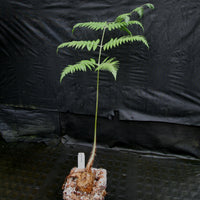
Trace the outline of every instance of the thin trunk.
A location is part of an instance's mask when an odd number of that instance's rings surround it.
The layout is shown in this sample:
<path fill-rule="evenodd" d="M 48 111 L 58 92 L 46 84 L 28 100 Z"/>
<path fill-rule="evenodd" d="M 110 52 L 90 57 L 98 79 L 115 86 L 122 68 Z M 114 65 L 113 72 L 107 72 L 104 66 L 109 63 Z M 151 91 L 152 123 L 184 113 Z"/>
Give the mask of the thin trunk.
<path fill-rule="evenodd" d="M 98 109 L 99 93 L 99 69 L 97 72 L 97 78 L 96 95 L 96 106 L 95 115 L 94 132 L 94 141 L 92 151 L 85 170 L 90 171 L 91 168 L 93 164 L 95 156 L 96 150 L 96 143 L 97 127 L 97 123 L 98 113 Z M 103 42 L 106 28 L 104 28 L 103 31 L 101 41 L 99 52 L 98 65 L 99 67 L 101 60 L 102 49 L 103 47 Z"/>

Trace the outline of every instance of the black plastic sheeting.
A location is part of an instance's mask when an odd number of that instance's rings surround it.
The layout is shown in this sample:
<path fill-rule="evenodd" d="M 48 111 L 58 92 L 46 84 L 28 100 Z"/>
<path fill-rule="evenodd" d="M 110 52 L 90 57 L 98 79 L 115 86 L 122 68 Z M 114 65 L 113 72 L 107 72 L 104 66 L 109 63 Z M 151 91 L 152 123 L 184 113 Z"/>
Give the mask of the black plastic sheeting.
<path fill-rule="evenodd" d="M 42 108 L 64 112 L 68 111 L 79 114 L 94 114 L 96 77 L 96 73 L 79 73 L 66 77 L 60 86 L 59 79 L 60 73 L 65 66 L 90 57 L 98 57 L 96 52 L 89 54 L 85 51 L 75 51 L 71 49 L 62 50 L 56 56 L 56 48 L 61 42 L 82 39 L 94 39 L 102 34 L 82 29 L 77 30 L 73 36 L 70 30 L 75 23 L 86 21 L 110 21 L 119 15 L 147 2 L 140 0 L 131 1 L 127 0 L 104 1 L 90 0 L 86 1 L 76 0 L 71 1 L 59 0 L 41 0 L 29 1 L 9 0 L 5 1 L 1 0 L 0 7 L 0 103 L 4 104 Z M 143 21 L 145 29 L 144 33 L 150 45 L 150 50 L 138 43 L 128 44 L 103 54 L 103 58 L 108 55 L 115 56 L 121 63 L 117 81 L 115 82 L 109 73 L 101 73 L 100 92 L 100 116 L 112 117 L 115 111 L 119 111 L 119 118 L 123 120 L 158 121 L 192 125 L 200 125 L 200 71 L 199 62 L 200 39 L 199 14 L 200 4 L 198 0 L 187 1 L 167 0 L 161 1 L 151 0 L 155 7 L 155 11 L 145 10 Z M 115 31 L 111 36 L 120 35 Z M 110 33 L 106 33 L 107 40 Z M 139 33 L 136 27 L 135 33 Z"/>
<path fill-rule="evenodd" d="M 110 120 L 100 117 L 98 122 L 98 126 L 97 137 L 98 144 L 112 148 L 118 147 L 122 147 L 127 149 L 144 150 L 157 151 L 165 153 L 170 153 L 182 155 L 190 155 L 200 159 L 200 133 L 199 135 L 200 128 L 196 126 L 180 125 L 171 123 L 151 122 L 133 121 L 129 121 L 119 120 L 116 113 L 114 118 Z M 77 142 L 82 144 L 82 141 L 92 143 L 93 141 L 93 126 L 94 120 L 93 116 L 78 115 L 67 113 L 61 113 L 60 117 L 61 123 L 61 129 L 63 134 L 67 134 L 61 140 L 65 139 L 69 144 Z M 76 140 L 75 142 L 74 137 Z"/>
<path fill-rule="evenodd" d="M 119 120 L 119 115 L 116 111 L 114 118 L 107 119 L 104 117 L 99 117 L 98 122 L 97 139 L 97 143 L 105 147 L 115 148 L 116 147 L 122 147 L 128 149 L 157 151 L 165 153 L 173 153 L 183 155 L 190 155 L 200 159 L 200 133 L 199 135 L 200 128 L 196 126 L 181 125 L 170 123 L 133 121 Z M 59 141 L 64 141 L 69 144 L 76 143 L 80 144 L 91 143 L 93 142 L 94 116 L 84 115 L 80 115 L 68 113 L 60 113 L 52 111 L 33 109 L 27 109 L 4 106 L 0 106 L 0 142 L 3 138 L 7 142 L 43 142 L 49 145 L 61 143 Z"/>
<path fill-rule="evenodd" d="M 25 142 L 44 142 L 49 143 L 49 141 L 53 141 L 53 139 L 56 144 L 58 142 L 60 133 L 61 133 L 60 128 L 59 113 L 57 112 L 44 111 L 46 110 L 29 109 L 17 108 L 5 106 L 0 106 L 0 136 L 5 140 L 8 142 L 14 142 L 18 141 Z M 1 137 L 0 138 L 1 141 Z"/>

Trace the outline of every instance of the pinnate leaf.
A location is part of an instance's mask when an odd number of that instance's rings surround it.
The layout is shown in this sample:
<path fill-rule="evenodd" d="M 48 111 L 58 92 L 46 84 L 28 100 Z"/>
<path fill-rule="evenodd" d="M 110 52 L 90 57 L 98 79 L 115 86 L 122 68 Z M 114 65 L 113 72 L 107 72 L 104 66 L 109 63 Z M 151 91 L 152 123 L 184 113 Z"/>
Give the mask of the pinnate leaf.
<path fill-rule="evenodd" d="M 144 29 L 144 28 L 141 22 L 140 22 L 136 20 L 131 20 L 133 21 L 123 22 L 111 22 L 107 24 L 106 29 L 107 27 L 109 31 L 117 29 L 123 29 L 125 26 L 126 28 L 130 25 L 139 25 L 142 29 L 143 31 Z"/>
<path fill-rule="evenodd" d="M 130 19 L 130 17 L 131 13 L 126 13 L 122 14 L 117 17 L 116 16 L 115 22 L 126 22 L 127 23 Z"/>
<path fill-rule="evenodd" d="M 127 35 L 129 36 L 123 36 L 119 38 L 111 38 L 111 40 L 104 44 L 103 48 L 104 50 L 108 50 L 118 46 L 124 44 L 128 42 L 133 42 L 135 41 L 144 43 L 149 49 L 149 46 L 147 41 L 145 37 L 141 35 L 137 35 L 133 36 L 131 35 Z"/>
<path fill-rule="evenodd" d="M 93 50 L 94 51 L 96 50 L 100 41 L 98 38 L 95 42 L 95 40 L 91 41 L 75 41 L 67 42 L 60 44 L 57 48 L 57 53 L 60 48 L 69 47 L 74 47 L 76 49 L 84 49 L 86 47 L 88 50 L 89 51 Z"/>
<path fill-rule="evenodd" d="M 144 7 L 146 6 L 151 9 L 154 9 L 154 5 L 150 3 L 147 3 L 143 5 L 134 9 L 135 10 L 131 11 L 131 13 L 136 12 L 140 17 L 140 19 L 143 15 L 144 11 Z"/>
<path fill-rule="evenodd" d="M 115 58 L 110 58 L 110 60 L 108 56 L 96 69 L 95 71 L 101 70 L 102 71 L 107 71 L 111 72 L 115 80 L 116 80 L 117 76 L 117 72 L 119 67 L 119 61 L 115 60 Z"/>
<path fill-rule="evenodd" d="M 97 65 L 95 60 L 91 58 L 90 60 L 83 60 L 79 62 L 78 63 L 73 65 L 69 65 L 65 68 L 64 69 L 61 74 L 60 81 L 61 83 L 63 79 L 67 74 L 71 73 L 74 73 L 78 71 L 83 71 L 83 72 L 87 71 L 87 67 L 90 70 L 94 69 L 96 65 Z"/>
<path fill-rule="evenodd" d="M 82 23 L 78 23 L 75 25 L 74 26 L 72 30 L 72 34 L 73 33 L 75 29 L 79 27 L 79 28 L 82 27 L 90 29 L 95 31 L 100 30 L 102 30 L 106 27 L 107 23 L 108 22 L 86 22 Z"/>
<path fill-rule="evenodd" d="M 144 10 L 143 6 L 141 6 L 136 8 L 131 12 L 135 12 L 140 16 L 138 17 L 142 18 L 144 11 Z"/>

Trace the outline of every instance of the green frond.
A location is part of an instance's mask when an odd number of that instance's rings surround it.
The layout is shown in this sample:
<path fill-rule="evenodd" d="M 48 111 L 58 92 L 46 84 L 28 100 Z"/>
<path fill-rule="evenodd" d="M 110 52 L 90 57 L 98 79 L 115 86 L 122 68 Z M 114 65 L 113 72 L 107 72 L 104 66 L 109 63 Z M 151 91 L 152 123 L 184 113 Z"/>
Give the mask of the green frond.
<path fill-rule="evenodd" d="M 129 25 L 139 25 L 142 29 L 144 32 L 144 28 L 142 24 L 142 23 L 136 20 L 132 21 L 130 21 L 126 23 L 124 22 L 120 22 L 125 24 L 124 25 L 124 26 L 121 27 L 121 31 L 122 30 L 126 32 L 130 35 L 132 35 L 131 31 L 127 28 Z"/>
<path fill-rule="evenodd" d="M 72 34 L 73 33 L 75 29 L 79 27 L 79 28 L 84 27 L 84 28 L 88 28 L 95 31 L 99 30 L 103 30 L 104 28 L 105 26 L 106 28 L 107 22 L 86 22 L 84 23 L 78 23 L 75 25 L 74 26 L 72 30 Z"/>
<path fill-rule="evenodd" d="M 128 16 L 126 16 L 124 20 L 125 23 L 128 23 L 130 21 L 130 17 Z"/>
<path fill-rule="evenodd" d="M 132 25 L 139 25 L 142 29 L 144 32 L 144 28 L 141 22 L 137 20 L 132 20 L 128 22 L 127 25 L 127 26 Z"/>
<path fill-rule="evenodd" d="M 110 58 L 110 60 L 108 56 L 96 69 L 95 71 L 101 70 L 103 71 L 107 71 L 111 72 L 115 80 L 116 80 L 117 76 L 117 72 L 119 67 L 119 61 L 115 60 L 115 58 Z"/>
<path fill-rule="evenodd" d="M 116 17 L 115 22 L 123 22 L 121 21 L 127 22 L 131 19 L 130 18 L 131 13 L 126 13 L 122 14 Z"/>
<path fill-rule="evenodd" d="M 143 15 L 144 11 L 144 7 L 146 6 L 151 9 L 154 9 L 154 5 L 150 3 L 147 3 L 143 5 L 134 9 L 135 10 L 131 11 L 131 15 L 134 11 L 135 12 L 140 16 L 140 19 Z"/>
<path fill-rule="evenodd" d="M 146 6 L 151 9 L 154 9 L 154 5 L 150 3 L 147 3 L 143 5 Z"/>
<path fill-rule="evenodd" d="M 79 62 L 78 63 L 73 65 L 69 65 L 65 68 L 64 69 L 61 74 L 60 81 L 61 83 L 62 81 L 62 80 L 66 75 L 70 73 L 74 73 L 78 71 L 84 71 L 84 73 L 87 69 L 87 67 L 90 71 L 91 70 L 97 65 L 95 60 L 91 58 L 90 60 L 83 60 Z"/>
<path fill-rule="evenodd" d="M 129 35 L 127 36 L 123 36 L 119 38 L 111 38 L 111 40 L 104 44 L 103 48 L 104 50 L 108 50 L 128 42 L 133 42 L 135 41 L 144 43 L 149 49 L 149 47 L 148 43 L 144 36 L 140 35 L 134 35 L 136 36 Z"/>
<path fill-rule="evenodd" d="M 90 51 L 92 50 L 95 51 L 98 46 L 98 45 L 100 41 L 98 38 L 95 42 L 95 40 L 91 41 L 75 41 L 67 42 L 60 44 L 57 48 L 57 53 L 60 48 L 69 47 L 74 47 L 76 49 L 81 49 L 79 48 L 84 49 L 86 46 L 89 52 Z"/>
<path fill-rule="evenodd" d="M 109 31 L 117 29 L 121 29 L 122 26 L 124 26 L 124 24 L 120 22 L 112 22 L 108 23 L 106 27 Z"/>
<path fill-rule="evenodd" d="M 126 28 L 130 25 L 139 25 L 142 29 L 143 31 L 144 29 L 144 28 L 141 22 L 140 22 L 136 20 L 131 20 L 133 21 L 124 22 L 126 21 L 120 22 L 111 22 L 107 24 L 106 29 L 107 27 L 109 31 L 117 29 L 123 29 L 124 27 Z M 129 33 L 130 35 L 130 32 Z"/>
<path fill-rule="evenodd" d="M 139 15 L 140 18 L 142 18 L 144 11 L 144 10 L 143 6 L 142 6 L 135 8 L 132 12 L 132 13 L 135 12 Z"/>
<path fill-rule="evenodd" d="M 146 6 L 151 9 L 154 9 L 154 5 L 150 3 L 147 3 L 143 5 L 138 7 L 131 11 L 132 12 L 122 14 L 116 17 L 115 22 L 124 22 L 128 23 L 130 21 L 130 17 L 132 14 L 132 13 L 136 12 L 140 17 L 140 19 L 143 15 L 145 5 Z"/>
<path fill-rule="evenodd" d="M 126 26 L 122 26 L 124 27 L 121 27 L 121 30 L 126 32 L 130 35 L 132 35 L 132 33 Z"/>

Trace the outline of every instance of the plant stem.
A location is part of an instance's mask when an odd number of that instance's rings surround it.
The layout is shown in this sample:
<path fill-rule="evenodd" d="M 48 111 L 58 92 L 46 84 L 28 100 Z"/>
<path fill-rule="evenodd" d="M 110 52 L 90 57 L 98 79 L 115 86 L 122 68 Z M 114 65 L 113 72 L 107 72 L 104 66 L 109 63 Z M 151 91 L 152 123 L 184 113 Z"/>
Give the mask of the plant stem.
<path fill-rule="evenodd" d="M 92 152 L 87 164 L 86 169 L 88 171 L 90 170 L 93 164 L 96 151 L 96 143 L 97 127 L 98 112 L 98 108 L 99 94 L 99 70 L 97 70 L 97 78 L 96 95 L 96 106 L 95 115 L 94 132 L 94 140 L 93 145 Z M 103 46 L 103 42 L 105 34 L 106 26 L 103 30 L 101 41 L 99 52 L 98 62 L 98 66 L 100 65 L 101 59 L 102 50 Z"/>

